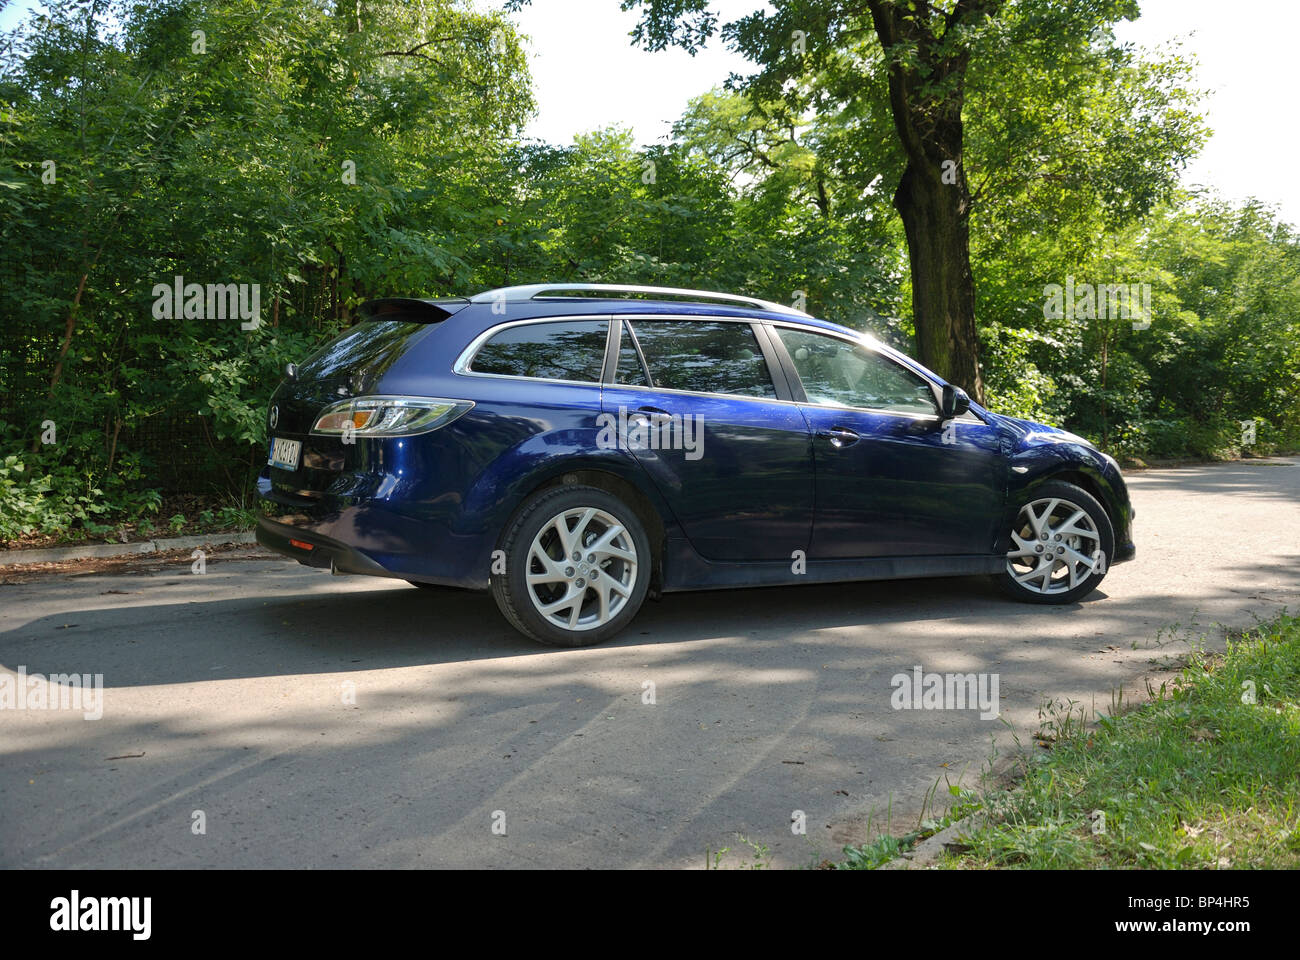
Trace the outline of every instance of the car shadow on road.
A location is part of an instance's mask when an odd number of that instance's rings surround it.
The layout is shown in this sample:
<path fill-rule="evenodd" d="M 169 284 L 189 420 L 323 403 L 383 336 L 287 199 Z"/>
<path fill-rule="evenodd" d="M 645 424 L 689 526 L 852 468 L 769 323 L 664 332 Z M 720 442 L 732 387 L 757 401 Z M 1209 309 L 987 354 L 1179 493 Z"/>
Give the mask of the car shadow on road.
<path fill-rule="evenodd" d="M 149 602 L 40 617 L 0 636 L 0 664 L 34 673 L 103 672 L 107 691 L 134 689 L 130 709 L 121 713 L 110 698 L 102 724 L 74 716 L 38 720 L 6 745 L 0 812 L 11 828 L 0 837 L 0 866 L 133 866 L 143 861 L 172 866 L 583 866 L 688 865 L 742 833 L 771 846 L 778 865 L 811 863 L 864 836 L 866 813 L 894 810 L 894 798 L 920 798 L 940 780 L 971 783 L 1002 724 L 970 710 L 918 712 L 894 708 L 890 677 L 913 667 L 999 672 L 1003 711 L 1025 734 L 1046 691 L 1105 690 L 1118 670 L 1143 670 L 1145 649 L 1117 668 L 1105 640 L 1151 636 L 1141 625 L 1171 600 L 1134 585 L 1063 607 L 1013 604 L 982 579 L 922 580 L 676 594 L 646 606 L 627 632 L 598 648 L 543 648 L 509 629 L 485 595 L 383 584 L 350 590 L 286 563 L 258 576 L 261 594 L 231 597 L 244 575 L 215 563 L 207 576 L 122 587 L 150 593 Z M 190 816 L 199 807 L 226 819 L 207 841 L 190 840 Z M 1266 571 L 1275 580 L 1300 589 L 1300 556 Z M 358 706 L 340 702 L 338 675 L 356 678 Z M 495 811 L 510 812 L 510 838 L 494 837 L 489 827 Z M 808 813 L 809 836 L 790 835 L 791 810 Z M 1204 600 L 1243 597 L 1226 582 L 1204 592 Z M 644 705 L 644 680 L 658 683 L 657 707 Z M 271 679 L 270 684 L 212 685 L 210 680 Z M 186 685 L 156 696 L 151 686 Z M 440 671 L 383 671 L 440 665 Z"/>
<path fill-rule="evenodd" d="M 298 589 L 266 596 L 213 599 L 202 578 L 168 581 L 152 603 L 99 607 L 38 618 L 0 635 L 0 665 L 35 673 L 102 673 L 108 688 L 245 678 L 337 673 L 546 655 L 562 660 L 577 654 L 679 645 L 685 650 L 706 641 L 757 639 L 810 645 L 819 634 L 876 626 L 915 631 L 942 630 L 1032 636 L 1085 613 L 1091 632 L 1125 635 L 1170 597 L 1146 592 L 1112 596 L 1100 589 L 1078 604 L 1029 605 L 1006 600 L 987 578 L 953 578 L 676 593 L 646 604 L 624 633 L 593 648 L 578 650 L 536 644 L 508 627 L 487 594 L 455 590 L 431 591 L 400 585 L 331 592 L 320 589 L 319 575 L 286 564 L 282 582 Z M 1300 590 L 1300 556 L 1267 572 Z M 1221 584 L 1218 597 L 1239 596 L 1241 591 Z M 1198 600 L 1211 601 L 1217 594 L 1207 591 Z M 140 655 L 152 646 L 157 655 Z"/>

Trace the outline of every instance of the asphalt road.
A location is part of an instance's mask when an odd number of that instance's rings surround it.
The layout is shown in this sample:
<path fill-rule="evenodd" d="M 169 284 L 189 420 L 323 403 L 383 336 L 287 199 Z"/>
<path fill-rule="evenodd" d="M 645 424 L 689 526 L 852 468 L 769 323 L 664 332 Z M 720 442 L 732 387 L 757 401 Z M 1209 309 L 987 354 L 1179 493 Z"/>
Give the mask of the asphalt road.
<path fill-rule="evenodd" d="M 1202 636 L 1215 649 L 1225 632 L 1300 603 L 1300 458 L 1134 473 L 1138 559 L 1114 568 L 1098 593 L 1078 605 L 1052 609 L 1005 602 L 986 581 L 950 579 L 674 595 L 646 606 L 628 633 L 594 649 L 542 648 L 511 631 L 487 597 L 363 578 L 336 578 L 274 557 L 210 563 L 202 576 L 182 565 L 160 570 L 46 578 L 0 586 L 0 672 L 103 674 L 103 718 L 68 709 L 0 709 L 0 867 L 703 867 L 707 851 L 728 848 L 721 865 L 753 863 L 751 843 L 767 846 L 774 866 L 804 866 L 831 856 L 893 810 L 895 827 L 906 830 L 935 781 L 974 780 L 988 760 L 1031 742 L 1043 701 L 1070 699 L 1108 711 L 1113 687 L 1136 690 Z M 998 674 L 1003 723 L 969 711 L 895 711 L 890 677 L 918 665 L 926 671 Z M 806 814 L 806 835 L 792 833 L 794 811 Z"/>

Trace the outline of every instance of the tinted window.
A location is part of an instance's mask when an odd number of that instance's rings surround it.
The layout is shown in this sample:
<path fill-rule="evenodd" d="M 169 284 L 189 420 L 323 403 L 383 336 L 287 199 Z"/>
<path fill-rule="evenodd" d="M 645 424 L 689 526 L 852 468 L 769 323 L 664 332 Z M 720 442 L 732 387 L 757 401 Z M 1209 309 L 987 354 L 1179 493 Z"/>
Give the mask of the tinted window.
<path fill-rule="evenodd" d="M 329 379 L 341 375 L 381 375 L 402 355 L 411 339 L 429 329 L 429 324 L 391 320 L 372 320 L 360 323 L 328 343 L 300 365 L 299 371 L 301 380 Z"/>
<path fill-rule="evenodd" d="M 776 394 L 767 365 L 753 331 L 748 323 L 683 320 L 658 321 L 637 320 L 632 326 L 645 358 L 654 386 L 682 390 L 775 398 Z"/>
<path fill-rule="evenodd" d="M 638 386 L 650 386 L 627 324 L 623 328 L 614 381 L 619 384 Z"/>
<path fill-rule="evenodd" d="M 837 338 L 777 326 L 777 331 L 793 361 L 810 403 L 852 406 L 928 415 L 938 412 L 930 386 L 924 378 L 865 346 L 853 344 Z"/>
<path fill-rule="evenodd" d="M 608 322 L 604 320 L 541 322 L 509 327 L 494 335 L 478 351 L 469 367 L 473 372 L 548 379 L 598 382 L 602 372 Z"/>

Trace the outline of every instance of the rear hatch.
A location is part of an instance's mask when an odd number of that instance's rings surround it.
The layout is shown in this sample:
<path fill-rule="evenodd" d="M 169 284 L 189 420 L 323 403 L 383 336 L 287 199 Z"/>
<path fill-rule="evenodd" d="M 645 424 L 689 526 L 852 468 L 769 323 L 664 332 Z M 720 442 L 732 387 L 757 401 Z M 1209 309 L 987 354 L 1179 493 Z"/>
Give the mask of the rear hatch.
<path fill-rule="evenodd" d="M 306 437 L 324 407 L 341 399 L 367 394 L 400 357 L 420 338 L 429 334 L 443 321 L 468 303 L 461 300 L 430 301 L 389 298 L 365 302 L 359 309 L 360 322 L 319 348 L 279 385 L 273 396 L 268 424 L 272 435 L 299 438 Z"/>

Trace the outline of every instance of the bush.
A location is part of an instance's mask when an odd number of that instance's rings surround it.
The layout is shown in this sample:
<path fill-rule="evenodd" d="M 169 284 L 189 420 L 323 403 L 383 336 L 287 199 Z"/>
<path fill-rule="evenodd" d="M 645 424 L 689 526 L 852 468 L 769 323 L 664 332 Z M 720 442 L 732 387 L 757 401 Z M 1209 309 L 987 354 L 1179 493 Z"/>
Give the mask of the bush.
<path fill-rule="evenodd" d="M 7 455 L 0 464 L 0 540 L 7 541 L 35 533 L 46 534 L 66 533 L 74 530 L 93 535 L 102 535 L 110 531 L 115 523 L 132 522 L 158 510 L 162 498 L 157 490 L 130 490 L 122 472 L 98 477 L 69 466 L 29 471 L 18 455 Z"/>

